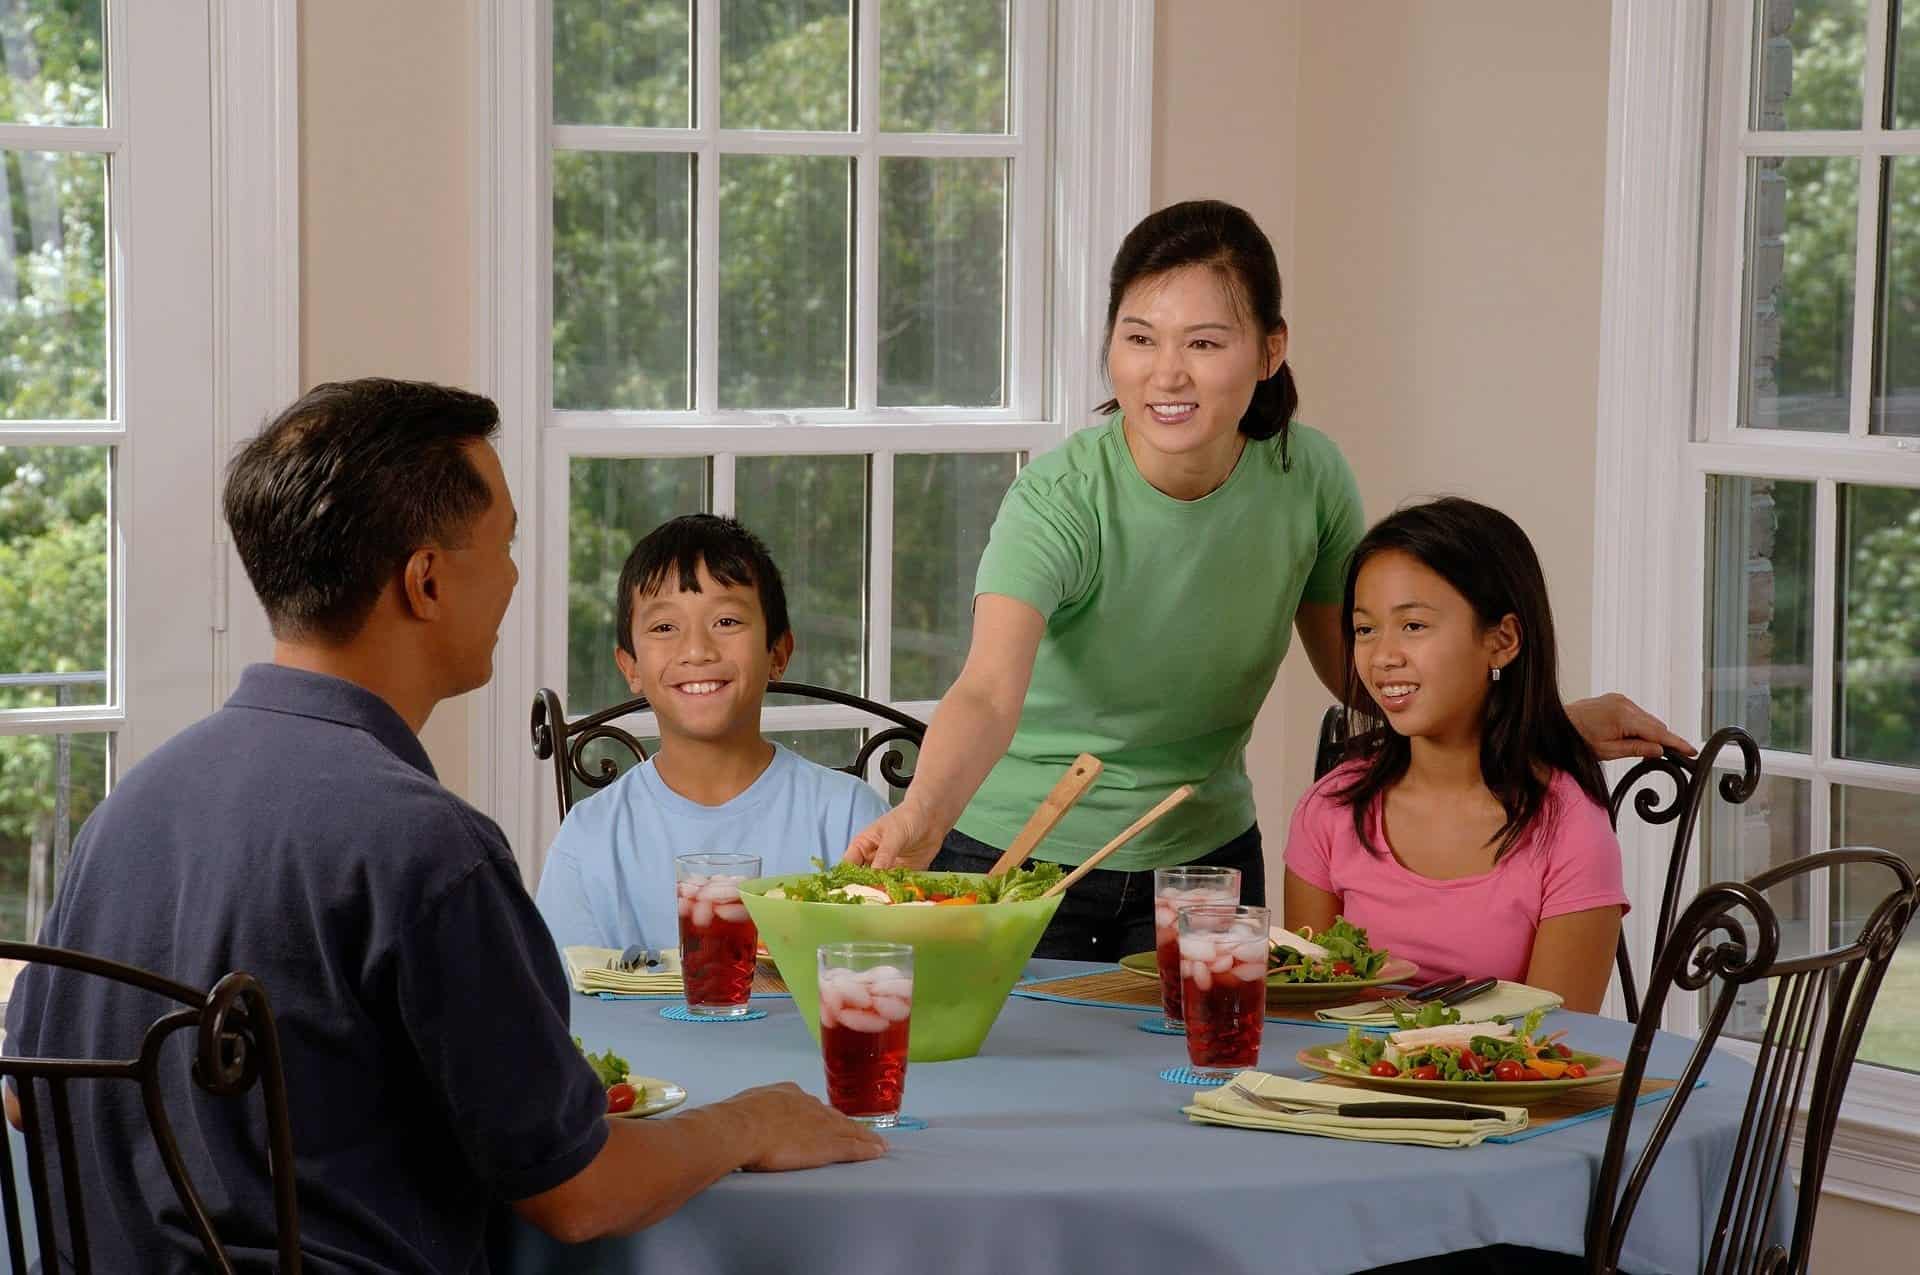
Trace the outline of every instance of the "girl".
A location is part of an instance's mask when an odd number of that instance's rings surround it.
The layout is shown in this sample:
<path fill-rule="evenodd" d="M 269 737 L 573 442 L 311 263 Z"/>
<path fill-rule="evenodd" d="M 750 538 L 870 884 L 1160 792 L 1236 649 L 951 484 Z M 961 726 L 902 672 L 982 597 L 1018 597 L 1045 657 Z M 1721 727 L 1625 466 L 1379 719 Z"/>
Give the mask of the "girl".
<path fill-rule="evenodd" d="M 1469 500 L 1449 498 L 1400 510 L 1377 525 L 1359 542 L 1345 578 L 1345 704 L 1361 719 L 1346 761 L 1313 786 L 1295 810 L 1285 853 L 1286 925 L 1324 927 L 1340 914 L 1369 931 L 1370 941 L 1431 971 L 1492 975 L 1555 991 L 1571 1010 L 1596 1011 L 1604 995 L 1626 900 L 1619 849 L 1606 814 L 1607 793 L 1596 754 L 1575 729 L 1558 697 L 1556 651 L 1547 589 L 1537 557 L 1524 532 L 1507 515 Z"/>

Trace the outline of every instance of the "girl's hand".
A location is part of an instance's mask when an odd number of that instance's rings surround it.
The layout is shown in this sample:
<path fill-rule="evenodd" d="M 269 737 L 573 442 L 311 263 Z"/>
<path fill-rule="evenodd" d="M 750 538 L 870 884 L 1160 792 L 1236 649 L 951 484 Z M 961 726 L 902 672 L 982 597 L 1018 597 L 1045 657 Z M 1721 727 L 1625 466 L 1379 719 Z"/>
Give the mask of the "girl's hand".
<path fill-rule="evenodd" d="M 938 853 L 944 834 L 936 831 L 917 804 L 908 799 L 856 835 L 843 856 L 843 861 L 870 866 L 877 869 L 900 868 L 919 870 L 926 868 Z"/>
<path fill-rule="evenodd" d="M 1668 748 L 1690 757 L 1697 751 L 1693 745 L 1667 728 L 1663 722 L 1617 692 L 1567 704 L 1566 711 L 1575 728 L 1602 761 L 1634 757 L 1658 757 Z"/>

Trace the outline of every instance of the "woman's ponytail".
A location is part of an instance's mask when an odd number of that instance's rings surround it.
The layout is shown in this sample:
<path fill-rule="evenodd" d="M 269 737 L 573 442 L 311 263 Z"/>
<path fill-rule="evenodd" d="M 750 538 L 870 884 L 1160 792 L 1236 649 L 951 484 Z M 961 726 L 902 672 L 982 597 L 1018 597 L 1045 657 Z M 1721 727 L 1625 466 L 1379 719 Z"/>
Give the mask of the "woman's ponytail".
<path fill-rule="evenodd" d="M 1298 409 L 1299 393 L 1289 365 L 1283 362 L 1273 374 L 1257 383 L 1248 407 L 1239 424 L 1239 432 L 1258 442 L 1279 436 L 1283 470 L 1291 468 L 1288 450 L 1290 425 Z"/>

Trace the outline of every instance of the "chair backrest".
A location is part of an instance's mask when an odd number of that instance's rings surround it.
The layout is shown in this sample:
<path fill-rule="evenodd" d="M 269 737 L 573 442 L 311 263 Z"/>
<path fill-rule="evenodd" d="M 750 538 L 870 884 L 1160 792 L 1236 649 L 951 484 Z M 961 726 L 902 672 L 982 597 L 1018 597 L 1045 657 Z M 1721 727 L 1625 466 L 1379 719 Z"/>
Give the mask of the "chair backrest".
<path fill-rule="evenodd" d="M 1628 797 L 1639 789 L 1632 808 L 1642 821 L 1651 825 L 1676 824 L 1667 860 L 1667 870 L 1651 948 L 1657 955 L 1672 927 L 1689 874 L 1688 865 L 1701 809 L 1711 789 L 1732 805 L 1744 803 L 1756 792 L 1762 775 L 1759 748 L 1747 731 L 1732 725 L 1715 732 L 1692 759 L 1671 751 L 1659 757 L 1641 759 L 1628 769 L 1611 791 L 1607 813 L 1616 830 Z M 1627 1021 L 1638 1023 L 1641 1010 L 1624 930 L 1616 947 L 1616 961 Z M 1721 771 L 1715 784 L 1715 761 L 1729 744 L 1738 748 L 1742 758 L 1741 771 Z M 1657 775 L 1671 781 L 1673 792 L 1663 805 L 1658 787 L 1642 787 Z"/>
<path fill-rule="evenodd" d="M 0 941 L 0 958 L 66 969 L 84 976 L 103 978 L 177 1002 L 183 1007 L 165 1012 L 145 1032 L 138 1057 L 127 1059 L 71 1059 L 0 1057 L 0 1071 L 17 1096 L 23 1130 L 31 1209 L 42 1265 L 49 1271 L 63 1268 L 53 1255 L 63 1251 L 81 1275 L 93 1269 L 68 1085 L 73 1082 L 137 1084 L 153 1139 L 175 1194 L 213 1269 L 230 1273 L 235 1269 L 189 1176 L 164 1103 L 161 1050 L 177 1031 L 193 1031 L 197 1039 L 190 1072 L 194 1084 L 209 1094 L 240 1101 L 258 1084 L 264 1100 L 280 1271 L 292 1275 L 301 1269 L 292 1139 L 277 1033 L 266 993 L 252 976 L 235 971 L 204 992 L 134 967 L 66 949 Z M 0 1154 L 0 1201 L 13 1271 L 27 1271 L 20 1189 L 11 1154 Z M 58 1171 L 65 1235 L 56 1229 L 52 1172 Z M 42 1111 L 42 1087 L 51 1113 L 51 1138 Z"/>
<path fill-rule="evenodd" d="M 587 745 L 604 739 L 630 753 L 634 765 L 645 761 L 647 755 L 638 738 L 615 722 L 648 709 L 648 700 L 641 696 L 569 722 L 557 693 L 542 687 L 532 703 L 531 733 L 535 758 L 552 763 L 559 813 L 563 819 L 574 803 L 575 782 L 596 790 L 608 786 L 627 768 L 604 756 L 591 768 L 582 755 Z M 903 768 L 906 758 L 894 744 L 911 743 L 917 752 L 924 739 L 926 724 L 888 705 L 845 692 L 806 684 L 775 681 L 769 684 L 768 694 L 787 694 L 855 708 L 892 725 L 869 733 L 851 764 L 836 769 L 863 779 L 875 754 L 885 748 L 878 765 L 881 776 L 892 788 L 903 792 L 911 782 L 912 772 Z"/>
<path fill-rule="evenodd" d="M 1793 859 L 1745 881 L 1707 886 L 1687 905 L 1655 959 L 1643 1015 L 1630 1046 L 1587 1224 L 1586 1243 L 1590 1272 L 1613 1273 L 1640 1197 L 1741 989 L 1767 982 L 1769 1012 L 1703 1272 L 1804 1272 L 1825 1168 L 1845 1087 L 1879 987 L 1920 899 L 1913 872 L 1900 856 L 1874 849 L 1836 849 Z M 1801 877 L 1860 865 L 1884 867 L 1896 881 L 1849 942 L 1804 956 L 1781 953 L 1781 924 L 1765 893 Z M 1675 987 L 1707 996 L 1702 1030 L 1677 1083 L 1622 1187 L 1635 1106 L 1667 995 Z M 1798 1202 L 1788 1245 L 1773 1240 L 1772 1219 L 1789 1147 L 1798 1099 L 1811 1067 L 1812 1084 L 1805 1126 Z"/>

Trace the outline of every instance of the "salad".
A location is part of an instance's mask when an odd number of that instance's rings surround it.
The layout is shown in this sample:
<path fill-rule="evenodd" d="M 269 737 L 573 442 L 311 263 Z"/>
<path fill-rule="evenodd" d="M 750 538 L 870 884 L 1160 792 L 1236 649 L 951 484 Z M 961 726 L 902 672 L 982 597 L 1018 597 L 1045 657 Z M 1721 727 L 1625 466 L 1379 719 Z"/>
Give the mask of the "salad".
<path fill-rule="evenodd" d="M 598 1054 L 587 1051 L 579 1037 L 573 1037 L 574 1042 L 595 1072 L 606 1091 L 608 1115 L 620 1114 L 632 1109 L 641 1098 L 643 1091 L 629 1081 L 629 1062 L 609 1049 Z"/>
<path fill-rule="evenodd" d="M 1285 983 L 1329 983 L 1366 980 L 1376 976 L 1389 957 L 1388 950 L 1371 948 L 1368 944 L 1366 931 L 1343 918 L 1336 918 L 1332 925 L 1316 934 L 1303 928 L 1299 933 L 1276 927 L 1270 933 L 1269 976 Z"/>
<path fill-rule="evenodd" d="M 1064 876 L 1060 864 L 1040 862 L 992 878 L 896 869 L 877 870 L 863 865 L 839 863 L 829 867 L 816 858 L 821 870 L 812 876 L 767 891 L 766 897 L 808 902 L 860 905 L 951 906 L 1021 902 L 1038 899 Z"/>
<path fill-rule="evenodd" d="M 1521 1081 L 1585 1078 L 1587 1066 L 1572 1059 L 1572 1049 L 1560 1041 L 1563 1031 L 1543 1037 L 1537 1034 L 1545 1008 L 1527 1014 L 1517 1032 L 1510 1022 L 1459 1023 L 1458 1011 L 1432 1006 L 1423 1008 L 1412 1022 L 1400 1014 L 1401 1028 L 1382 1039 L 1351 1027 L 1344 1050 L 1327 1050 L 1327 1056 L 1340 1069 L 1385 1078 L 1458 1082 Z"/>

